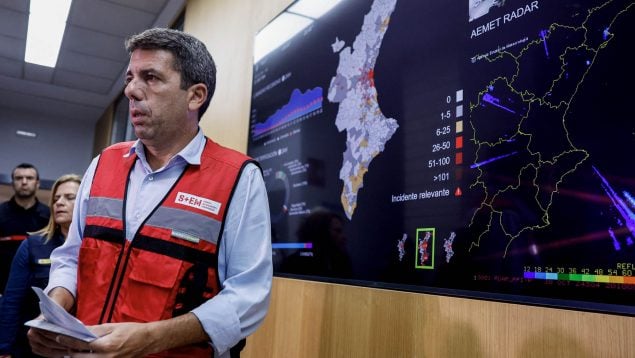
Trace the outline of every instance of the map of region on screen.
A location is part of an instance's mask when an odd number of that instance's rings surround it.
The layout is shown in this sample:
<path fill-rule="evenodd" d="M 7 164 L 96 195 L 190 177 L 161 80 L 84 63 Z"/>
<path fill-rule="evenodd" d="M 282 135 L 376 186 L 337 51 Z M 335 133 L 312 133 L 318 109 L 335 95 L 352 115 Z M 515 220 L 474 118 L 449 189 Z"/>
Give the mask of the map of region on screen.
<path fill-rule="evenodd" d="M 629 153 L 635 145 L 635 122 L 630 105 L 635 69 L 627 54 L 635 40 L 635 0 L 556 1 L 530 0 L 425 2 L 400 0 L 343 0 L 320 15 L 299 14 L 292 4 L 284 15 L 311 18 L 309 24 L 254 64 L 248 153 L 261 163 L 270 200 L 275 275 L 387 288 L 635 315 L 635 157 Z"/>

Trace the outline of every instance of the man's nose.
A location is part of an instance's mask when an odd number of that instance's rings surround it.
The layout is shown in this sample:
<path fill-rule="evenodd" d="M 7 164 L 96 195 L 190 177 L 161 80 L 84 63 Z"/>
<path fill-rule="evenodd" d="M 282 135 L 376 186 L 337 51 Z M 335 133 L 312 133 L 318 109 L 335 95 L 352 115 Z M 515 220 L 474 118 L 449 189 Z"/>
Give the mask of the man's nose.
<path fill-rule="evenodd" d="M 142 87 L 139 81 L 133 79 L 128 82 L 128 83 L 124 89 L 124 93 L 126 97 L 130 100 L 141 100 L 143 95 Z"/>

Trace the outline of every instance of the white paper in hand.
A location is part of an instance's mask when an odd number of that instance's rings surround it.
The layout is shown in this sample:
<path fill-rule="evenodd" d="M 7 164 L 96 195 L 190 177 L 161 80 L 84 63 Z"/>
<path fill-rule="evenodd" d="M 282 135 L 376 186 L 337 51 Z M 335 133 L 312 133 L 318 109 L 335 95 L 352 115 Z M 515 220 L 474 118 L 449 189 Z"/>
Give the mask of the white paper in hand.
<path fill-rule="evenodd" d="M 40 300 L 40 308 L 45 320 L 36 319 L 26 322 L 25 325 L 32 327 L 46 330 L 70 336 L 87 342 L 91 342 L 97 338 L 81 321 L 74 317 L 46 295 L 39 287 L 32 287 Z"/>

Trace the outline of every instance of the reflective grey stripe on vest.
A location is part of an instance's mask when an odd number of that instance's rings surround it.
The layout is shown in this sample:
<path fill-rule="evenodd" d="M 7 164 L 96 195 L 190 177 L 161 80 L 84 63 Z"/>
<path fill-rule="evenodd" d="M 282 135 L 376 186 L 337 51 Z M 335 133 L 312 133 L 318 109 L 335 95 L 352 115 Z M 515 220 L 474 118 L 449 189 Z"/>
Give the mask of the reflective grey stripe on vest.
<path fill-rule="evenodd" d="M 170 229 L 172 232 L 172 236 L 189 241 L 203 240 L 211 243 L 216 244 L 218 239 L 221 226 L 221 222 L 197 213 L 185 210 L 160 206 L 146 222 L 146 224 L 154 227 Z M 88 202 L 87 209 L 87 216 L 92 216 L 105 217 L 116 220 L 122 220 L 123 200 L 101 197 L 91 197 Z"/>
<path fill-rule="evenodd" d="M 123 202 L 122 200 L 100 197 L 90 197 L 88 201 L 87 208 L 87 216 L 96 216 L 109 218 L 117 220 L 122 220 Z"/>

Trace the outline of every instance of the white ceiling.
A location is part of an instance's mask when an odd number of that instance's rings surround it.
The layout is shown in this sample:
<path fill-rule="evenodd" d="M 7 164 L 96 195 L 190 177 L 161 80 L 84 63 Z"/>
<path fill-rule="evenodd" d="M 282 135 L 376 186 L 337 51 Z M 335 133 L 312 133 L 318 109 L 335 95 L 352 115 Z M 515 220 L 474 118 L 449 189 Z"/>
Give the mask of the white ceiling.
<path fill-rule="evenodd" d="M 128 56 L 124 48 L 124 41 L 130 35 L 151 27 L 165 27 L 171 25 L 184 8 L 186 0 L 73 0 L 56 68 L 50 68 L 24 62 L 24 57 L 28 18 L 29 0 L 0 0 L 0 107 L 71 120 L 96 122 L 108 106 L 122 92 L 124 74 L 128 61 Z"/>

